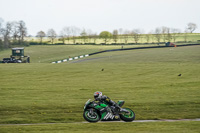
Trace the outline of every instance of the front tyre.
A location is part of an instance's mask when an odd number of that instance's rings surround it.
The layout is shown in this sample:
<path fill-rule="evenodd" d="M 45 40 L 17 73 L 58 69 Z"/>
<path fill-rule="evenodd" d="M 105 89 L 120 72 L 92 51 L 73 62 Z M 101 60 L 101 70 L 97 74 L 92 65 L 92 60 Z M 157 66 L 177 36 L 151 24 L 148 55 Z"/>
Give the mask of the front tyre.
<path fill-rule="evenodd" d="M 100 117 L 99 115 L 95 110 L 92 115 L 90 112 L 90 110 L 85 110 L 83 114 L 84 119 L 89 122 L 98 122 L 100 119 Z"/>
<path fill-rule="evenodd" d="M 132 110 L 128 108 L 123 108 L 125 109 L 130 112 L 128 113 L 124 113 L 120 114 L 120 118 L 124 121 L 126 122 L 130 122 L 134 120 L 135 118 L 135 114 Z"/>

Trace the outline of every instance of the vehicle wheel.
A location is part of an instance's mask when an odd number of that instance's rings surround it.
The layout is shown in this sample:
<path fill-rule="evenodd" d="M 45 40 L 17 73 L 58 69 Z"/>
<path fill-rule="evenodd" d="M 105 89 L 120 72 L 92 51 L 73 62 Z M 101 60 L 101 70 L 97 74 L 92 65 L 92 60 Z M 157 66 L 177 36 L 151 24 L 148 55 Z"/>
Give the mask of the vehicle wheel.
<path fill-rule="evenodd" d="M 120 114 L 120 118 L 124 121 L 129 122 L 133 121 L 135 118 L 135 114 L 132 110 L 128 108 L 123 108 L 130 112 L 129 114 L 127 113 Z"/>
<path fill-rule="evenodd" d="M 100 118 L 99 114 L 95 111 L 94 110 L 93 114 L 90 114 L 90 110 L 86 110 L 85 112 L 84 110 L 83 116 L 86 121 L 91 122 L 97 122 L 101 119 Z"/>

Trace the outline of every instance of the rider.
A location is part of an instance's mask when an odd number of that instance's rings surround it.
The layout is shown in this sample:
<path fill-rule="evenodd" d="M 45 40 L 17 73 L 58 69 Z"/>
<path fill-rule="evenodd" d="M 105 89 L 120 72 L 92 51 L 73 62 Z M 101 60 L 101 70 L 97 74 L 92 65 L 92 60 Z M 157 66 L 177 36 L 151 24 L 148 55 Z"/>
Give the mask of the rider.
<path fill-rule="evenodd" d="M 111 106 L 115 106 L 114 107 L 120 110 L 120 112 L 124 111 L 122 112 L 128 112 L 126 110 L 121 108 L 118 104 L 113 101 L 108 97 L 104 95 L 101 94 L 103 93 L 98 91 L 94 93 L 94 99 L 97 101 L 104 103 L 105 102 Z"/>

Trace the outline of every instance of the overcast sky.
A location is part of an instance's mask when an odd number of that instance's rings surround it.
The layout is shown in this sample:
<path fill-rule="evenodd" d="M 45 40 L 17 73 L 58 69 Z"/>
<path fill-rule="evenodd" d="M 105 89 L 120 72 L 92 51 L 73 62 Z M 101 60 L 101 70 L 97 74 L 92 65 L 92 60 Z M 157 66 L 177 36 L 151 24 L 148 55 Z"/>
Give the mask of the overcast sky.
<path fill-rule="evenodd" d="M 200 0 L 0 0 L 0 16 L 5 22 L 10 21 L 17 21 L 22 20 L 25 22 L 28 29 L 28 34 L 36 35 L 38 31 L 42 30 L 46 32 L 51 28 L 55 29 L 58 34 L 59 34 L 63 27 L 70 26 L 75 26 L 81 28 L 90 29 L 94 32 L 98 33 L 105 30 L 110 31 L 121 28 L 130 30 L 135 29 L 142 29 L 146 34 L 157 27 L 165 26 L 171 28 L 180 28 L 183 32 L 189 22 L 197 24 L 198 28 L 195 32 L 200 33 Z"/>

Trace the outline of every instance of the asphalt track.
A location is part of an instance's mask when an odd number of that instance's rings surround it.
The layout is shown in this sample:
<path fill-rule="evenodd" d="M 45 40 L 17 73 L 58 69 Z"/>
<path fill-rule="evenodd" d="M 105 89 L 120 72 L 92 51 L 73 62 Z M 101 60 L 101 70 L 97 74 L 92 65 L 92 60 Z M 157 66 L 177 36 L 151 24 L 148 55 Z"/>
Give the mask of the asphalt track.
<path fill-rule="evenodd" d="M 175 120 L 173 119 L 169 119 L 153 120 L 135 120 L 131 122 L 135 123 L 134 122 L 138 123 L 153 122 L 173 122 L 188 121 L 200 121 L 200 118 L 195 118 L 197 119 L 179 119 Z M 90 123 L 86 121 L 82 122 L 78 122 L 64 123 L 38 123 L 22 124 L 0 124 L 0 126 L 24 126 L 28 125 L 26 126 L 35 125 L 49 125 L 64 124 L 77 124 L 86 123 Z M 123 121 L 101 121 L 96 123 L 109 123 L 122 122 L 127 123 Z"/>
<path fill-rule="evenodd" d="M 130 50 L 145 49 L 160 48 L 173 47 L 175 46 L 151 46 L 147 47 L 141 47 L 127 48 L 118 49 L 106 50 L 92 53 L 89 54 L 89 56 L 102 53 L 106 52 L 121 51 Z M 187 44 L 183 45 L 177 45 L 177 47 L 192 46 L 200 45 L 200 44 Z"/>
<path fill-rule="evenodd" d="M 118 49 L 106 50 L 93 53 L 87 54 L 90 56 L 103 53 L 107 52 L 122 51 L 132 50 L 145 49 L 150 49 L 154 48 L 152 49 L 159 48 L 164 48 L 175 47 L 173 46 L 153 46 L 149 47 L 140 47 L 128 48 Z M 80 63 L 82 62 L 95 60 L 105 58 L 109 58 L 113 56 L 104 56 L 102 57 L 93 58 L 87 59 L 76 60 L 69 62 L 72 63 Z M 200 45 L 200 44 L 188 44 L 186 45 L 177 45 L 177 47 L 194 46 L 196 46 Z M 123 54 L 122 54 L 118 56 L 123 56 Z"/>

